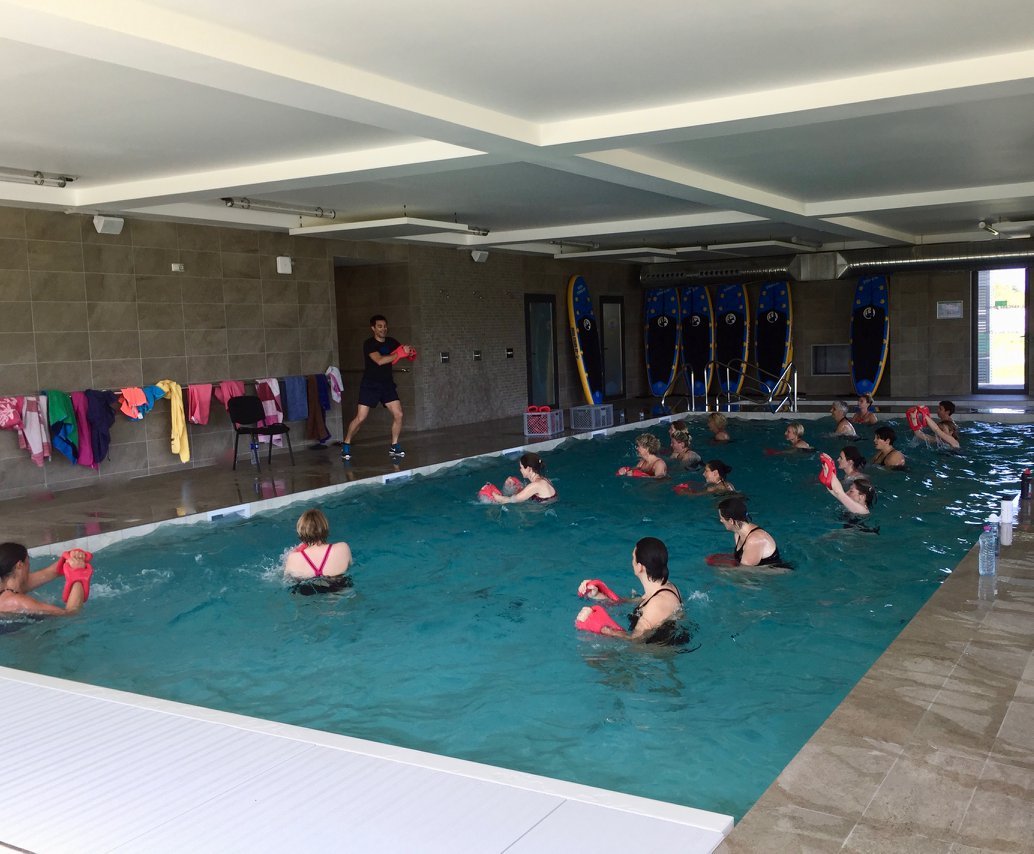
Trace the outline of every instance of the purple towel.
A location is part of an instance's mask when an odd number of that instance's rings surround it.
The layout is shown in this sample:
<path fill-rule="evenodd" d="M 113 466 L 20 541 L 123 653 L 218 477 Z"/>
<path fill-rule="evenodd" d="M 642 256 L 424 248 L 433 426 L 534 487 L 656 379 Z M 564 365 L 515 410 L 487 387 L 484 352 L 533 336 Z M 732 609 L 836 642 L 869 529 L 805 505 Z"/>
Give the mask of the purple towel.
<path fill-rule="evenodd" d="M 84 393 L 87 400 L 87 419 L 90 425 L 94 465 L 98 464 L 107 458 L 110 445 L 110 429 L 115 420 L 115 408 L 119 399 L 112 391 L 87 389 Z"/>

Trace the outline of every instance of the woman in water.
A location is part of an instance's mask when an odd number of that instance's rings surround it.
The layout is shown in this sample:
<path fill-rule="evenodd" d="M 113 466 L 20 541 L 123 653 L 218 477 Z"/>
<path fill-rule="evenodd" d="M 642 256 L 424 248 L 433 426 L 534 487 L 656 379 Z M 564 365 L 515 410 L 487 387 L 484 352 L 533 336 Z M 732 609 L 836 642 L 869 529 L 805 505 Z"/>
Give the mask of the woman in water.
<path fill-rule="evenodd" d="M 873 411 L 874 402 L 872 397 L 867 394 L 859 395 L 857 407 L 857 412 L 851 419 L 854 424 L 872 425 L 878 423 L 877 417 Z"/>
<path fill-rule="evenodd" d="M 351 578 L 346 575 L 352 562 L 352 554 L 347 542 L 329 543 L 329 521 L 320 509 L 310 508 L 297 519 L 296 530 L 300 544 L 288 553 L 283 569 L 285 578 L 293 582 L 299 582 L 296 590 L 305 594 L 338 590 L 350 585 Z"/>
<path fill-rule="evenodd" d="M 834 474 L 827 489 L 849 514 L 856 516 L 869 516 L 871 506 L 876 502 L 876 492 L 870 480 L 863 476 L 856 477 L 846 489 L 841 484 L 838 478 Z"/>
<path fill-rule="evenodd" d="M 660 448 L 660 440 L 651 433 L 642 433 L 636 439 L 635 446 L 639 459 L 635 467 L 622 466 L 617 472 L 618 476 L 663 478 L 667 476 L 667 464 L 658 455 Z"/>
<path fill-rule="evenodd" d="M 688 425 L 686 421 L 681 419 L 672 422 L 669 424 L 668 435 L 672 445 L 666 450 L 662 452 L 666 455 L 672 455 L 674 452 L 674 446 L 673 442 L 675 434 L 678 432 L 688 432 Z"/>
<path fill-rule="evenodd" d="M 737 492 L 736 487 L 729 483 L 726 479 L 733 469 L 721 460 L 715 459 L 707 462 L 704 467 L 703 472 L 705 485 L 702 489 L 692 483 L 679 483 L 674 487 L 674 491 L 679 494 L 697 495 L 702 494 L 721 494 Z"/>
<path fill-rule="evenodd" d="M 803 423 L 799 422 L 794 422 L 787 425 L 784 436 L 790 446 L 789 451 L 813 451 L 814 449 L 810 444 L 803 439 L 805 429 Z"/>
<path fill-rule="evenodd" d="M 520 503 L 528 501 L 535 503 L 549 502 L 557 498 L 557 491 L 551 482 L 544 476 L 545 462 L 538 453 L 528 452 L 519 457 L 519 472 L 522 480 L 512 477 L 508 478 L 503 493 L 492 493 L 492 500 L 497 503 Z"/>
<path fill-rule="evenodd" d="M 955 404 L 949 400 L 941 400 L 938 405 L 938 422 L 928 418 L 924 418 L 924 423 L 919 429 L 914 431 L 914 437 L 930 444 L 941 445 L 956 450 L 960 449 L 960 435 L 957 426 L 952 417 L 955 411 Z M 930 432 L 926 432 L 927 428 Z"/>
<path fill-rule="evenodd" d="M 897 436 L 895 432 L 890 426 L 883 425 L 875 429 L 873 442 L 877 452 L 871 460 L 872 464 L 891 469 L 903 469 L 906 464 L 905 456 L 893 446 Z"/>
<path fill-rule="evenodd" d="M 725 443 L 731 441 L 731 437 L 727 431 L 727 420 L 726 416 L 720 413 L 711 413 L 707 418 L 706 424 L 708 428 L 712 433 L 712 443 Z"/>
<path fill-rule="evenodd" d="M 866 459 L 860 452 L 856 446 L 850 445 L 842 449 L 836 460 L 837 466 L 844 474 L 844 488 L 849 487 L 852 482 L 863 475 L 866 463 Z"/>
<path fill-rule="evenodd" d="M 782 562 L 776 542 L 772 536 L 751 521 L 744 500 L 738 497 L 731 497 L 723 500 L 718 507 L 719 519 L 721 524 L 734 535 L 734 555 L 712 555 L 707 562 L 712 565 L 760 567 L 780 566 Z"/>
<path fill-rule="evenodd" d="M 857 434 L 852 423 L 847 417 L 848 407 L 846 403 L 842 401 L 834 401 L 831 405 L 830 411 L 835 423 L 834 435 L 846 438 L 857 438 Z"/>
<path fill-rule="evenodd" d="M 44 569 L 30 572 L 30 558 L 24 545 L 10 542 L 0 543 L 0 613 L 45 616 L 68 615 L 78 612 L 87 596 L 89 579 L 93 571 L 88 569 L 86 552 L 80 549 L 72 549 L 59 560 Z M 27 593 L 67 572 L 74 574 L 66 582 L 65 606 L 61 607 L 39 601 Z"/>
<path fill-rule="evenodd" d="M 679 590 L 669 579 L 667 547 L 660 539 L 646 536 L 638 541 L 632 553 L 632 571 L 645 592 L 628 618 L 628 631 L 603 624 L 599 629 L 600 634 L 636 642 L 669 645 L 685 643 L 689 638 L 688 633 L 678 625 L 677 620 L 682 610 L 682 599 Z M 598 599 L 610 598 L 598 591 L 595 580 L 584 580 L 579 587 L 579 594 Z M 579 613 L 576 624 L 590 618 L 593 608 L 587 606 Z"/>
<path fill-rule="evenodd" d="M 686 468 L 698 468 L 701 462 L 701 456 L 690 448 L 691 440 L 690 434 L 685 430 L 678 430 L 671 433 L 671 459 L 680 463 Z"/>

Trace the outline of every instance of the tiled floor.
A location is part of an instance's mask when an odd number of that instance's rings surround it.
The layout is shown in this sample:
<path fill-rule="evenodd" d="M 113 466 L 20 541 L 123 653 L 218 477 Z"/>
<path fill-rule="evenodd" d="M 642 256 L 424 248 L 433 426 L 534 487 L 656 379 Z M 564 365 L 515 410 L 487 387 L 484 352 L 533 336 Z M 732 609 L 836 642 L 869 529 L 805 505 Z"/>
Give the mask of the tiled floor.
<path fill-rule="evenodd" d="M 1022 502 L 1021 523 L 1012 546 L 1003 548 L 996 579 L 977 576 L 976 549 L 970 553 L 721 845 L 719 852 L 906 852 L 910 853 L 1034 852 L 1034 527 L 1031 523 L 1032 502 Z"/>
<path fill-rule="evenodd" d="M 1034 527 L 1029 506 L 1024 506 L 1014 545 L 1005 548 L 994 588 L 978 583 L 975 552 L 966 558 L 729 836 L 720 850 L 731 852 L 863 851 L 970 852 L 1034 852 Z M 244 460 L 233 473 L 228 465 L 135 481 L 90 492 L 71 491 L 0 503 L 5 537 L 40 546 L 378 475 L 526 444 L 519 419 L 404 436 L 407 456 L 401 466 L 392 465 L 383 438 L 365 438 L 353 445 L 354 462 L 342 464 L 336 449 L 300 451 L 294 468 L 282 457 L 258 473 Z M 638 412 L 638 402 L 629 403 L 629 412 Z"/>

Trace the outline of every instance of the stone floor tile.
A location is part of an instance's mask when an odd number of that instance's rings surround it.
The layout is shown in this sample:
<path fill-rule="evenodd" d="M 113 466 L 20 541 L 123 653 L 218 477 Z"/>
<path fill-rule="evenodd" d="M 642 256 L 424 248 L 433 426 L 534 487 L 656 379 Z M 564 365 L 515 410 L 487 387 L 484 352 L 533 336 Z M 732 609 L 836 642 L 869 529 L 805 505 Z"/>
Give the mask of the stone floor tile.
<path fill-rule="evenodd" d="M 972 846 L 1012 852 L 1034 852 L 1034 770 L 988 761 L 959 831 L 959 841 Z"/>
<path fill-rule="evenodd" d="M 751 810 L 737 826 L 734 831 L 716 850 L 716 854 L 756 854 L 761 851 L 767 854 L 825 854 L 840 851 L 854 824 L 852 820 L 791 806 L 772 809 Z"/>
<path fill-rule="evenodd" d="M 897 854 L 950 854 L 952 843 L 916 834 L 904 834 L 901 828 L 896 826 L 882 826 L 862 821 L 856 824 L 841 850 L 853 854 L 886 854 L 890 852 Z"/>
<path fill-rule="evenodd" d="M 976 788 L 984 762 L 942 750 L 917 747 L 906 751 L 892 768 L 864 814 L 863 819 L 875 824 L 895 823 L 909 832 L 953 842 L 964 813 Z"/>

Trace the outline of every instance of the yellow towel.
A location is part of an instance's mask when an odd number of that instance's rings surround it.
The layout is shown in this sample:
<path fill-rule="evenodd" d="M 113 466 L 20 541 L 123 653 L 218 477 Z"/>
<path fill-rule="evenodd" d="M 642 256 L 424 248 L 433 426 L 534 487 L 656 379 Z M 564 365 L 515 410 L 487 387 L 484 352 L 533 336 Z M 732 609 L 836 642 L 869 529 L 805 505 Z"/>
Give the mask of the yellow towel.
<path fill-rule="evenodd" d="M 171 452 L 179 455 L 181 462 L 188 462 L 190 458 L 189 442 L 181 388 L 179 384 L 171 380 L 165 379 L 154 384 L 163 390 L 171 405 Z"/>

